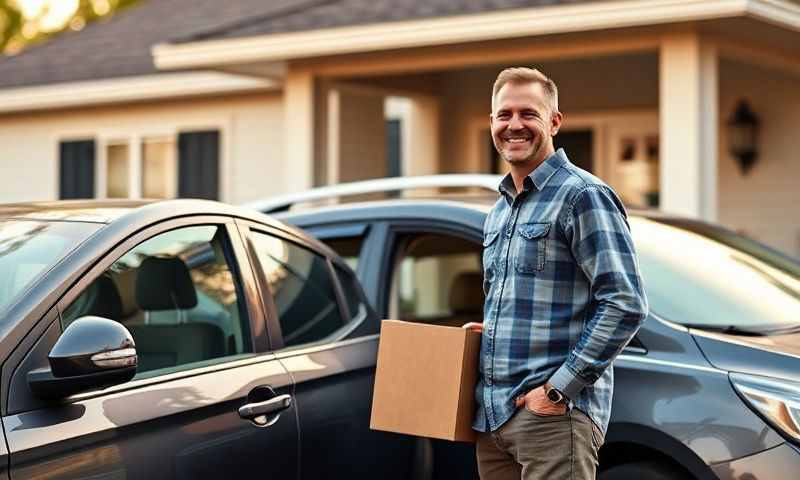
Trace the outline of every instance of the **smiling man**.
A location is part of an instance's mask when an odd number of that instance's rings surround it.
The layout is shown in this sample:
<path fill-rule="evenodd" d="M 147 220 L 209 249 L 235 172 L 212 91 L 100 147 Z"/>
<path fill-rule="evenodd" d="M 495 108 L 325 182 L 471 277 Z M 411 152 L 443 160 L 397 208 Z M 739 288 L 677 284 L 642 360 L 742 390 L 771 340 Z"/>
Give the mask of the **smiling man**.
<path fill-rule="evenodd" d="M 624 208 L 612 189 L 596 177 L 570 163 L 564 150 L 554 151 L 553 140 L 562 124 L 556 84 L 536 69 L 512 68 L 502 71 L 495 81 L 492 97 L 491 132 L 496 149 L 511 169 L 499 187 L 501 195 L 485 221 L 483 258 L 485 303 L 483 324 L 468 324 L 464 326 L 482 331 L 480 374 L 476 394 L 478 408 L 473 428 L 479 431 L 477 442 L 478 467 L 482 479 L 595 479 L 599 451 L 609 422 L 613 384 L 612 361 L 634 335 L 648 311 Z"/>

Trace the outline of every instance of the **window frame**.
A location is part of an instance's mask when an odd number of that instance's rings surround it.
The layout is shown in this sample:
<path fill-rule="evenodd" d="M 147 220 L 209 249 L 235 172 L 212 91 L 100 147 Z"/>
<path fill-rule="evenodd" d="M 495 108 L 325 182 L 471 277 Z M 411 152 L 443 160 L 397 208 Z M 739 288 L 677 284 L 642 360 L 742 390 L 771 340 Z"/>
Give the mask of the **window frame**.
<path fill-rule="evenodd" d="M 298 350 L 322 345 L 326 345 L 346 339 L 364 323 L 365 318 L 358 322 L 346 320 L 352 319 L 343 293 L 341 284 L 334 268 L 334 262 L 346 270 L 351 270 L 349 266 L 323 251 L 302 237 L 292 235 L 283 230 L 254 222 L 242 220 L 237 220 L 237 224 L 242 232 L 243 239 L 246 243 L 250 262 L 263 303 L 264 316 L 272 353 Z M 253 241 L 253 233 L 268 235 L 310 251 L 313 255 L 317 255 L 325 260 L 328 273 L 331 280 L 341 318 L 347 322 L 327 337 L 318 341 L 289 346 L 285 344 L 279 317 L 268 282 L 261 267 L 256 247 Z M 354 277 L 358 282 L 358 278 L 354 273 Z"/>
<path fill-rule="evenodd" d="M 398 248 L 401 244 L 402 237 L 411 234 L 420 235 L 429 234 L 453 236 L 475 243 L 479 246 L 479 253 L 482 246 L 482 232 L 478 232 L 462 224 L 454 223 L 438 223 L 426 222 L 422 223 L 413 221 L 395 221 L 390 224 L 386 242 L 387 252 L 381 266 L 382 277 L 386 282 L 381 295 L 377 299 L 375 307 L 381 318 L 388 318 L 391 293 L 391 286 L 394 282 L 395 270 L 399 264 L 398 259 Z"/>

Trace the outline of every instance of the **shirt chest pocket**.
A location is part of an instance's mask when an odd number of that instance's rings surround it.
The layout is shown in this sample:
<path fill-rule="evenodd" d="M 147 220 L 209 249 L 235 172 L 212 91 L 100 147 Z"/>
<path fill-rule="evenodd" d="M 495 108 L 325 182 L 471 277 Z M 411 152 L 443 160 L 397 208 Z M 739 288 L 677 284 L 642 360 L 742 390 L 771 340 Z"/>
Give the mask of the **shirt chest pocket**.
<path fill-rule="evenodd" d="M 547 238 L 551 228 L 551 223 L 525 223 L 517 226 L 518 237 L 517 242 L 518 247 L 515 254 L 515 268 L 518 273 L 525 275 L 534 275 L 545 268 L 547 249 Z"/>
<path fill-rule="evenodd" d="M 499 231 L 495 231 L 493 232 L 489 232 L 484 235 L 483 248 L 483 266 L 485 271 L 494 265 L 496 256 L 495 251 L 498 243 Z"/>

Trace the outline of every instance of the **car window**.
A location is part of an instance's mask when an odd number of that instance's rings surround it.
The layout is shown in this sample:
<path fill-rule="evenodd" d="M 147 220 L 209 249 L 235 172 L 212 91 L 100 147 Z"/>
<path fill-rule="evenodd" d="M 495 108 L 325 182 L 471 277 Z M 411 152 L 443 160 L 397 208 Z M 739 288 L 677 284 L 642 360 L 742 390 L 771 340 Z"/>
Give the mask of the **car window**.
<path fill-rule="evenodd" d="M 134 338 L 139 359 L 137 375 L 169 372 L 215 362 L 252 352 L 248 317 L 241 298 L 240 288 L 230 265 L 230 252 L 224 228 L 210 225 L 180 228 L 156 236 L 138 245 L 119 259 L 88 286 L 63 312 L 62 323 L 64 327 L 81 316 L 94 315 L 116 320 L 126 326 Z"/>
<path fill-rule="evenodd" d="M 327 260 L 323 257 L 307 249 L 277 237 L 259 232 L 252 232 L 251 236 L 263 274 L 269 286 L 277 311 L 285 345 L 293 346 L 321 341 L 329 338 L 347 323 L 342 316 Z"/>
<path fill-rule="evenodd" d="M 333 269 L 335 270 L 341 286 L 343 295 L 351 321 L 356 322 L 361 321 L 367 314 L 367 302 L 363 293 L 354 275 L 337 266 Z"/>
<path fill-rule="evenodd" d="M 733 326 L 742 329 L 763 332 L 800 328 L 800 276 L 797 262 L 780 257 L 764 248 L 754 248 L 753 243 L 731 232 L 721 234 L 716 227 L 694 228 L 690 225 L 642 218 L 631 218 L 630 222 L 651 310 L 666 319 L 680 324 L 724 328 Z"/>
<path fill-rule="evenodd" d="M 51 222 L 20 220 L 1 220 L 0 225 L 0 314 L 14 303 L 23 293 L 28 288 L 60 260 L 82 242 L 102 226 L 98 224 L 78 222 Z"/>
<path fill-rule="evenodd" d="M 351 269 L 356 270 L 358 266 L 359 258 L 364 240 L 364 236 L 354 236 L 352 237 L 347 237 L 323 239 L 324 243 L 337 253 Z"/>
<path fill-rule="evenodd" d="M 387 317 L 401 320 L 458 326 L 471 321 L 481 322 L 484 298 L 480 257 L 482 245 L 454 236 L 424 233 L 399 236 L 394 256 L 395 260 L 389 296 Z"/>

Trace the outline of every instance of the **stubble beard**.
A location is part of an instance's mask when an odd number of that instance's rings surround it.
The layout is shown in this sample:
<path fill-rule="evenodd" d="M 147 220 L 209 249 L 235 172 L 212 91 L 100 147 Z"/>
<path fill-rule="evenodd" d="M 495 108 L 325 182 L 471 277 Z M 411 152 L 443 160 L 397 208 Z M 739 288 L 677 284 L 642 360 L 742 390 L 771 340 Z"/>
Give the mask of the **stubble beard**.
<path fill-rule="evenodd" d="M 513 167 L 520 167 L 534 163 L 543 148 L 543 143 L 540 139 L 534 138 L 532 141 L 531 154 L 522 158 L 518 158 L 511 155 L 506 155 L 502 150 L 500 155 L 506 163 Z"/>

